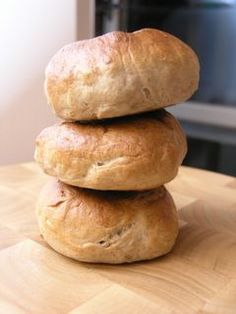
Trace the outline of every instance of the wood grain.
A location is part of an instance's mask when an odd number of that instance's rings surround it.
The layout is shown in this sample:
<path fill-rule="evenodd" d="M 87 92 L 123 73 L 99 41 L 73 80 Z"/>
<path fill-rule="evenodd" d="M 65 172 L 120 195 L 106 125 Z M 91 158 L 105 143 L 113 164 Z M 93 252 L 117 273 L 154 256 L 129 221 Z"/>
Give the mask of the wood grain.
<path fill-rule="evenodd" d="M 0 208 L 1 212 L 0 231 L 0 313 L 60 313 L 81 314 L 90 313 L 143 313 L 236 313 L 236 179 L 231 177 L 196 169 L 182 167 L 176 179 L 167 185 L 173 196 L 177 205 L 181 226 L 180 234 L 173 252 L 161 258 L 147 262 L 136 263 L 129 265 L 96 265 L 76 262 L 60 255 L 47 246 L 39 234 L 34 212 L 34 204 L 41 187 L 47 179 L 34 163 L 28 163 L 0 168 Z"/>

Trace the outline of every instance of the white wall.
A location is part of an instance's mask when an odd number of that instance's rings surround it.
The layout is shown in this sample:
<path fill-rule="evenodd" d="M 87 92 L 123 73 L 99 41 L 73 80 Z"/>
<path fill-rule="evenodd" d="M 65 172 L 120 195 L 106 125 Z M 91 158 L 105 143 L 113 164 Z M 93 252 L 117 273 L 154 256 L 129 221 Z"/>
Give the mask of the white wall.
<path fill-rule="evenodd" d="M 75 0 L 8 0 L 0 2 L 0 86 L 0 164 L 7 164 L 28 161 L 33 159 L 34 145 L 36 135 L 45 127 L 53 123 L 56 119 L 53 115 L 46 101 L 43 90 L 44 70 L 50 58 L 59 48 L 68 43 L 75 40 L 91 36 L 91 30 L 85 22 L 79 23 L 80 27 L 77 35 L 77 26 L 78 10 L 83 17 L 83 6 L 87 11 L 88 4 L 88 0 L 79 0 L 77 4 Z"/>

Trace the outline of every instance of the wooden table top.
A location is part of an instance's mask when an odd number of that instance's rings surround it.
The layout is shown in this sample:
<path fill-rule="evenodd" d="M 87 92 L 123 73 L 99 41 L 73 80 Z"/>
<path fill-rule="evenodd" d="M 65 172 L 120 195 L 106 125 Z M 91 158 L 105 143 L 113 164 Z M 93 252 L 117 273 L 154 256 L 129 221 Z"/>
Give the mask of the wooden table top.
<path fill-rule="evenodd" d="M 0 208 L 1 212 L 0 229 L 0 312 L 5 314 L 12 313 L 60 313 L 93 313 L 148 313 L 236 313 L 236 178 L 195 169 L 182 167 L 177 178 L 168 185 L 177 205 L 181 224 L 180 234 L 173 252 L 164 257 L 150 261 L 118 266 L 89 264 L 76 262 L 60 255 L 47 246 L 40 237 L 34 212 L 34 205 L 41 186 L 48 179 L 33 162 L 19 165 L 0 167 Z"/>

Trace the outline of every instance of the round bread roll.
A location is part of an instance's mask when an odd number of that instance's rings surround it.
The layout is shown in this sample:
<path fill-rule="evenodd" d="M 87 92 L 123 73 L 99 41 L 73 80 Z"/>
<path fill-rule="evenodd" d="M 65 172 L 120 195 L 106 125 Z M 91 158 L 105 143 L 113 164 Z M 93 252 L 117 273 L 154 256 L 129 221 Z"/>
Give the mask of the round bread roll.
<path fill-rule="evenodd" d="M 47 174 L 55 176 L 65 183 L 76 186 L 93 189 L 102 190 L 144 190 L 158 187 L 172 180 L 176 175 L 180 164 L 181 164 L 186 153 L 186 138 L 177 120 L 170 114 L 162 110 L 156 112 L 116 119 L 103 121 L 99 123 L 87 124 L 64 122 L 44 129 L 38 137 L 36 141 L 35 159 Z"/>
<path fill-rule="evenodd" d="M 199 73 L 199 63 L 196 55 L 191 48 L 175 37 L 164 32 L 153 29 L 144 29 L 131 33 L 116 31 L 92 39 L 75 42 L 64 47 L 53 56 L 46 70 L 45 90 L 48 101 L 52 106 L 56 114 L 63 119 L 72 121 L 98 119 L 129 115 L 136 113 L 154 110 L 187 100 L 198 89 Z"/>
<path fill-rule="evenodd" d="M 37 204 L 37 214 L 40 231 L 47 243 L 55 250 L 64 255 L 80 261 L 98 263 L 122 263 L 150 259 L 160 256 L 169 252 L 174 245 L 178 232 L 178 224 L 176 208 L 170 195 L 167 190 L 163 187 L 154 190 L 143 192 L 109 192 L 88 190 L 70 186 L 63 183 L 55 179 L 51 179 L 43 188 Z"/>

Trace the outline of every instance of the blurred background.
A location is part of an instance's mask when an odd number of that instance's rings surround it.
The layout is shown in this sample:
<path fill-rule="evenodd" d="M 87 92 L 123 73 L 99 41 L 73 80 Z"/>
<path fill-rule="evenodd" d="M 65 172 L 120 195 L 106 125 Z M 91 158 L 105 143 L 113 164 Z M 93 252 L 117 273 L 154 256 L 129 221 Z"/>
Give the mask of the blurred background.
<path fill-rule="evenodd" d="M 0 22 L 1 50 L 0 67 L 3 74 L 0 79 L 1 84 L 0 105 L 0 141 L 1 147 L 0 164 L 6 164 L 22 162 L 32 160 L 33 156 L 35 137 L 43 128 L 51 124 L 55 119 L 46 101 L 43 90 L 44 70 L 51 56 L 62 46 L 73 41 L 88 38 L 115 30 L 133 31 L 146 27 L 154 27 L 168 32 L 177 36 L 193 48 L 199 56 L 201 67 L 201 78 L 199 91 L 188 102 L 167 109 L 179 118 L 188 138 L 189 152 L 183 164 L 232 175 L 236 175 L 236 1 L 191 0 L 187 1 L 126 0 L 10 0 L 0 2 Z"/>
<path fill-rule="evenodd" d="M 55 118 L 47 104 L 43 89 L 44 75 L 44 71 L 46 66 L 53 54 L 64 45 L 76 40 L 93 37 L 94 33 L 95 10 L 93 1 L 59 0 L 9 0 L 5 1 L 0 1 L 0 46 L 1 50 L 0 65 L 1 72 L 0 83 L 1 88 L 0 99 L 0 165 L 3 165 L 28 161 L 33 160 L 35 138 L 43 128 L 55 122 Z"/>

